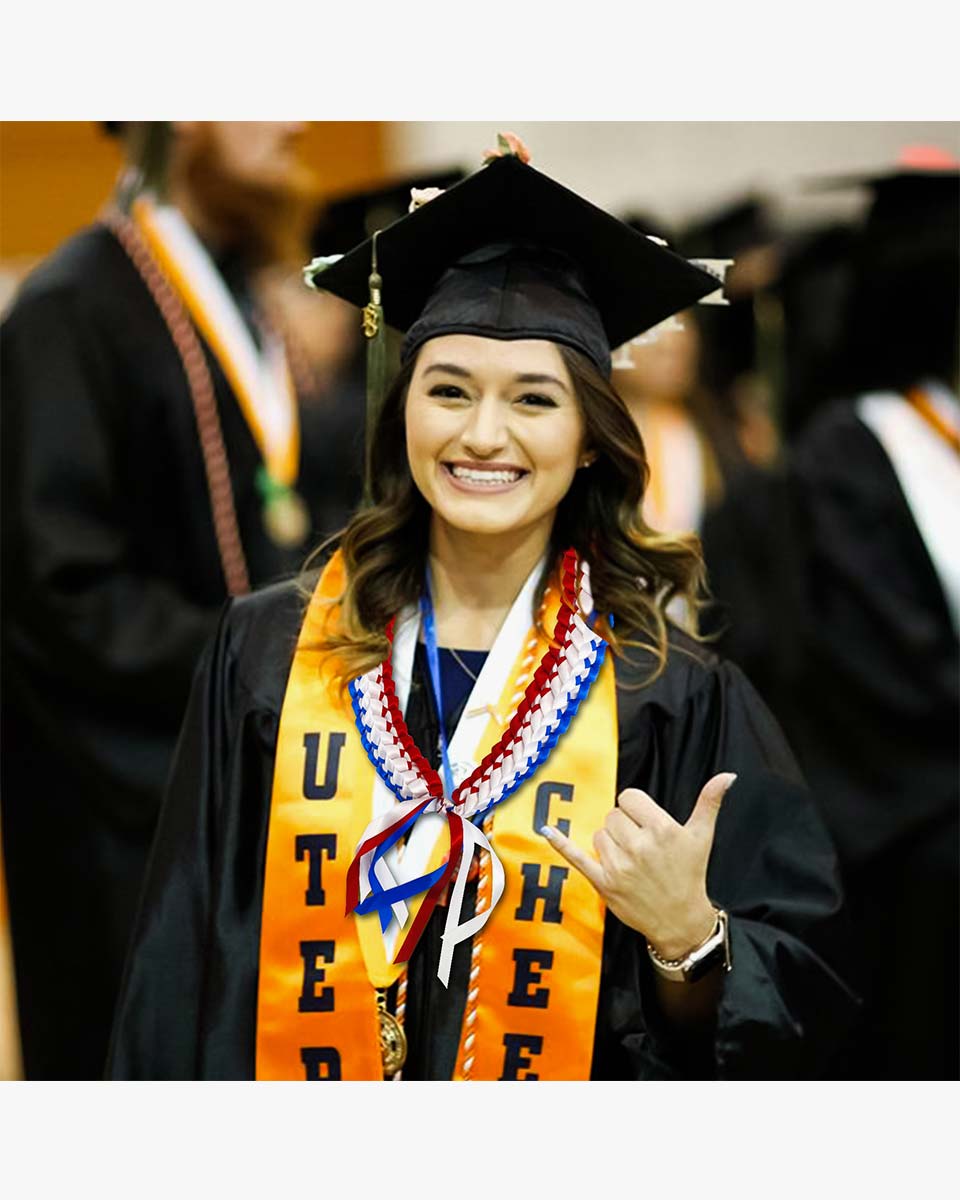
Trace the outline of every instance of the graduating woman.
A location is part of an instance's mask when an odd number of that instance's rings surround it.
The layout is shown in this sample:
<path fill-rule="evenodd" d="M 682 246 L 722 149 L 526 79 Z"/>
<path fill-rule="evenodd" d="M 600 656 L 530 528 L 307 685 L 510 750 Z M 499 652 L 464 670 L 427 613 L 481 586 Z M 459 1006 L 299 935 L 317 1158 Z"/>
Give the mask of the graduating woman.
<path fill-rule="evenodd" d="M 382 336 L 381 317 L 406 333 L 402 368 L 379 412 L 369 458 L 372 504 L 351 520 L 305 601 L 294 586 L 279 585 L 230 604 L 196 681 L 163 813 L 116 1021 L 109 1073 L 115 1078 L 412 1079 L 544 1079 L 797 1076 L 822 1074 L 852 1007 L 837 920 L 841 903 L 834 852 L 777 726 L 742 675 L 667 622 L 663 608 L 677 595 L 694 605 L 702 574 L 696 542 L 654 534 L 638 516 L 647 473 L 641 438 L 609 382 L 610 349 L 716 289 L 716 280 L 507 154 L 323 270 L 319 285 L 365 308 L 366 332 Z"/>

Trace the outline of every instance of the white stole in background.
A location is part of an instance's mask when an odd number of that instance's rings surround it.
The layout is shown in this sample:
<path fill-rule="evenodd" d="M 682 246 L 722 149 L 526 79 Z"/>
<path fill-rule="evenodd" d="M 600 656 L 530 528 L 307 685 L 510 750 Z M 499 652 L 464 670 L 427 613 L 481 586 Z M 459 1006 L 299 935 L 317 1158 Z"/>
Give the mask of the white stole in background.
<path fill-rule="evenodd" d="M 856 406 L 858 416 L 877 438 L 890 460 L 941 585 L 955 629 L 960 631 L 960 457 L 901 394 L 878 391 L 861 396 Z M 921 388 L 944 419 L 955 429 L 960 429 L 960 405 L 951 393 L 938 384 L 924 384 Z"/>

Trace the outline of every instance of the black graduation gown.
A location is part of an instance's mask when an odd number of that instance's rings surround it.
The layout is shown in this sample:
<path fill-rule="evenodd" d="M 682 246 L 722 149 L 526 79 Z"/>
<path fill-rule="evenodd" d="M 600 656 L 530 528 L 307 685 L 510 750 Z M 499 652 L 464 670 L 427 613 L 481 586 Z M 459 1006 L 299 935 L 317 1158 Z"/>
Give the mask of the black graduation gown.
<path fill-rule="evenodd" d="M 152 831 L 194 667 L 226 598 L 195 418 L 182 364 L 154 301 L 112 233 L 96 225 L 69 240 L 27 279 L 2 328 L 3 756 L 3 829 L 27 1078 L 100 1078 L 114 1003 Z M 319 428 L 303 439 L 301 477 L 314 501 L 315 530 L 302 551 L 279 550 L 265 535 L 255 477 L 262 458 L 217 360 L 208 352 L 242 539 L 253 584 L 293 573 L 317 537 L 331 531 L 316 500 L 338 460 L 360 459 L 362 427 L 355 444 Z"/>
<path fill-rule="evenodd" d="M 957 947 L 960 942 L 960 832 L 958 826 L 960 759 L 960 649 L 940 582 L 892 465 L 880 442 L 847 402 L 824 409 L 799 439 L 781 476 L 756 476 L 742 484 L 705 523 L 703 541 L 712 585 L 730 623 L 721 648 L 750 674 L 786 731 L 838 846 L 857 932 L 868 964 L 864 1018 L 852 1047 L 849 1071 L 863 1078 L 956 1078 L 959 1068 Z"/>
<path fill-rule="evenodd" d="M 720 812 L 708 881 L 711 898 L 730 912 L 734 969 L 725 976 L 717 1029 L 698 1039 L 672 1033 L 657 1010 L 653 977 L 642 938 L 608 914 L 592 1072 L 594 1078 L 815 1076 L 824 1071 L 856 1001 L 844 979 L 846 950 L 835 852 L 777 726 L 741 673 L 677 635 L 666 671 L 651 687 L 629 688 L 650 665 L 637 651 L 634 668 L 617 663 L 620 733 L 618 786 L 640 785 L 677 818 L 685 821 L 705 780 L 722 769 L 740 773 Z M 303 603 L 288 584 L 231 603 L 197 676 L 160 822 L 120 1001 L 108 1069 L 110 1078 L 249 1079 L 254 1075 L 257 986 L 263 876 L 278 722 Z M 449 993 L 435 980 L 437 913 L 411 960 L 408 999 L 411 1056 L 404 1078 L 449 1078 L 444 1045 L 464 1001 L 464 972 L 455 964 Z M 411 734 L 422 740 L 429 724 L 419 717 Z"/>

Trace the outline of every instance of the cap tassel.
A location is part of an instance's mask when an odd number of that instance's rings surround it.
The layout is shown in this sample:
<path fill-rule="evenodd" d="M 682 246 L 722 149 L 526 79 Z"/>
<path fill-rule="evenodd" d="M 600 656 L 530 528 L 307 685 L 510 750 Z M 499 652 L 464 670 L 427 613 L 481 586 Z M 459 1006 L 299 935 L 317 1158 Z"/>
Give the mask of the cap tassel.
<path fill-rule="evenodd" d="M 371 503 L 372 473 L 371 465 L 373 441 L 373 435 L 385 397 L 387 365 L 386 357 L 386 335 L 381 293 L 382 289 L 382 279 L 378 271 L 377 254 L 378 230 L 372 236 L 371 272 L 368 279 L 369 301 L 363 311 L 363 332 L 367 340 L 366 384 L 366 416 L 365 445 L 366 465 L 364 489 L 365 503 Z"/>

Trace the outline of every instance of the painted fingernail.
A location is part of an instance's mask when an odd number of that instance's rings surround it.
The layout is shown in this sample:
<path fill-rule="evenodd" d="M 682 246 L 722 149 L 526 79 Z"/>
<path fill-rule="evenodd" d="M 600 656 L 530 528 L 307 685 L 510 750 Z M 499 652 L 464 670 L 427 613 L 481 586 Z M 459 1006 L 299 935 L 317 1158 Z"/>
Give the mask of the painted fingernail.
<path fill-rule="evenodd" d="M 554 840 L 555 832 L 552 827 L 545 825 L 539 829 L 540 834 L 550 841 Z"/>
<path fill-rule="evenodd" d="M 729 790 L 738 777 L 736 773 L 729 773 L 724 789 L 724 795 Z"/>

